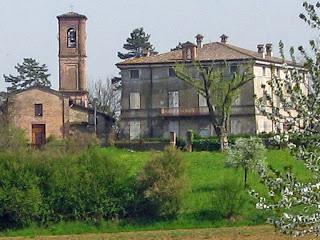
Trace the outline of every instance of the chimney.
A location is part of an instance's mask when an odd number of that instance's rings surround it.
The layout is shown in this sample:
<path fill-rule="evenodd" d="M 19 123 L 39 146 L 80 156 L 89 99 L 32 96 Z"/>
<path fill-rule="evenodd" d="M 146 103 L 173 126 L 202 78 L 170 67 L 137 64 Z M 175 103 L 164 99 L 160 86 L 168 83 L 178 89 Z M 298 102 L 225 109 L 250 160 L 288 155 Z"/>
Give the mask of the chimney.
<path fill-rule="evenodd" d="M 181 45 L 182 47 L 182 58 L 184 61 L 191 60 L 195 60 L 197 56 L 197 46 L 189 41 Z"/>
<path fill-rule="evenodd" d="M 265 48 L 264 44 L 258 44 L 257 47 L 258 53 L 262 55 L 263 58 L 265 58 Z"/>
<path fill-rule="evenodd" d="M 220 36 L 221 42 L 222 43 L 226 44 L 228 40 L 228 36 L 224 34 Z"/>
<path fill-rule="evenodd" d="M 270 43 L 266 44 L 266 56 L 273 57 L 272 45 L 273 44 Z"/>
<path fill-rule="evenodd" d="M 200 35 L 202 34 L 197 34 L 195 38 L 196 38 L 197 48 L 202 48 L 202 43 L 204 36 Z"/>

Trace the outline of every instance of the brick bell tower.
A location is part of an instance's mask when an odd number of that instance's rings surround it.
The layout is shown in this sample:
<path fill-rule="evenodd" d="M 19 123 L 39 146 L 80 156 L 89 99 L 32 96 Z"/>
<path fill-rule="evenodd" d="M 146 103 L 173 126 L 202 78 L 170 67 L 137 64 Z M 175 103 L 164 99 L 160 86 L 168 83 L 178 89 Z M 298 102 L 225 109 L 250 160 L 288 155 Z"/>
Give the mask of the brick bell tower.
<path fill-rule="evenodd" d="M 72 12 L 67 13 L 57 16 L 59 27 L 59 91 L 63 92 L 64 95 L 70 98 L 70 102 L 78 104 L 87 107 L 88 105 L 88 94 L 87 71 L 87 53 L 86 40 L 87 36 L 86 31 L 86 26 L 87 16 Z"/>

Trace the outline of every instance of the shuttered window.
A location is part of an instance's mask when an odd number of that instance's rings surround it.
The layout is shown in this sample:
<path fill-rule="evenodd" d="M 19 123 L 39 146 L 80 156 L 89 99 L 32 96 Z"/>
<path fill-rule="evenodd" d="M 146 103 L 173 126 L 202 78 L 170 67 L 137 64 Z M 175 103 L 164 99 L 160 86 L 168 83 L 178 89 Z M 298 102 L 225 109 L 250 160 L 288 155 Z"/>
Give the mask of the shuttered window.
<path fill-rule="evenodd" d="M 130 109 L 139 109 L 141 108 L 140 97 L 140 93 L 138 92 L 131 92 L 130 95 Z"/>
<path fill-rule="evenodd" d="M 172 91 L 174 92 L 169 92 L 168 95 L 168 104 L 169 108 L 172 108 L 179 107 L 179 92 L 177 91 Z"/>

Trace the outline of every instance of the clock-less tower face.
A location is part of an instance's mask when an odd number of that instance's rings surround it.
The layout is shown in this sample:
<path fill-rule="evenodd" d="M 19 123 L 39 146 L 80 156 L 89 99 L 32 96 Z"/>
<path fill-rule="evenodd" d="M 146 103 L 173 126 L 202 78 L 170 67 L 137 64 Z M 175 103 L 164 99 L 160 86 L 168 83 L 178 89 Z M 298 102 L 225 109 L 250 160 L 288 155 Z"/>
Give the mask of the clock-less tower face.
<path fill-rule="evenodd" d="M 75 103 L 82 105 L 87 106 L 88 90 L 87 83 L 87 63 L 86 34 L 86 25 L 87 17 L 78 13 L 70 12 L 65 14 L 58 16 L 59 28 L 59 90 L 69 97 Z"/>

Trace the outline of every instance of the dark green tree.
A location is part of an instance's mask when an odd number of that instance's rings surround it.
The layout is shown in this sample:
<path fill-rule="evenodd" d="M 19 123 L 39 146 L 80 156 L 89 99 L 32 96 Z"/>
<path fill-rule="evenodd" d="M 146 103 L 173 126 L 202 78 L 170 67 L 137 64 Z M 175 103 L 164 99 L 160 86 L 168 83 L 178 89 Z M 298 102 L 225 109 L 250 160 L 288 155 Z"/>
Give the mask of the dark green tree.
<path fill-rule="evenodd" d="M 150 36 L 150 34 L 148 34 L 144 31 L 143 27 L 135 29 L 130 33 L 130 38 L 127 38 L 126 42 L 123 46 L 123 48 L 129 52 L 125 53 L 118 52 L 118 57 L 122 59 L 126 59 L 129 58 L 142 56 L 145 50 L 151 51 L 155 51 L 153 45 L 149 42 Z"/>
<path fill-rule="evenodd" d="M 18 63 L 15 67 L 19 75 L 15 76 L 10 74 L 8 75 L 3 75 L 4 78 L 7 83 L 11 84 L 11 86 L 7 88 L 8 92 L 12 92 L 13 91 L 22 89 L 26 89 L 33 86 L 42 86 L 51 87 L 51 84 L 48 78 L 51 75 L 48 73 L 48 69 L 45 64 L 39 65 L 41 64 L 34 59 L 30 58 L 25 58 L 24 57 L 22 65 Z"/>

